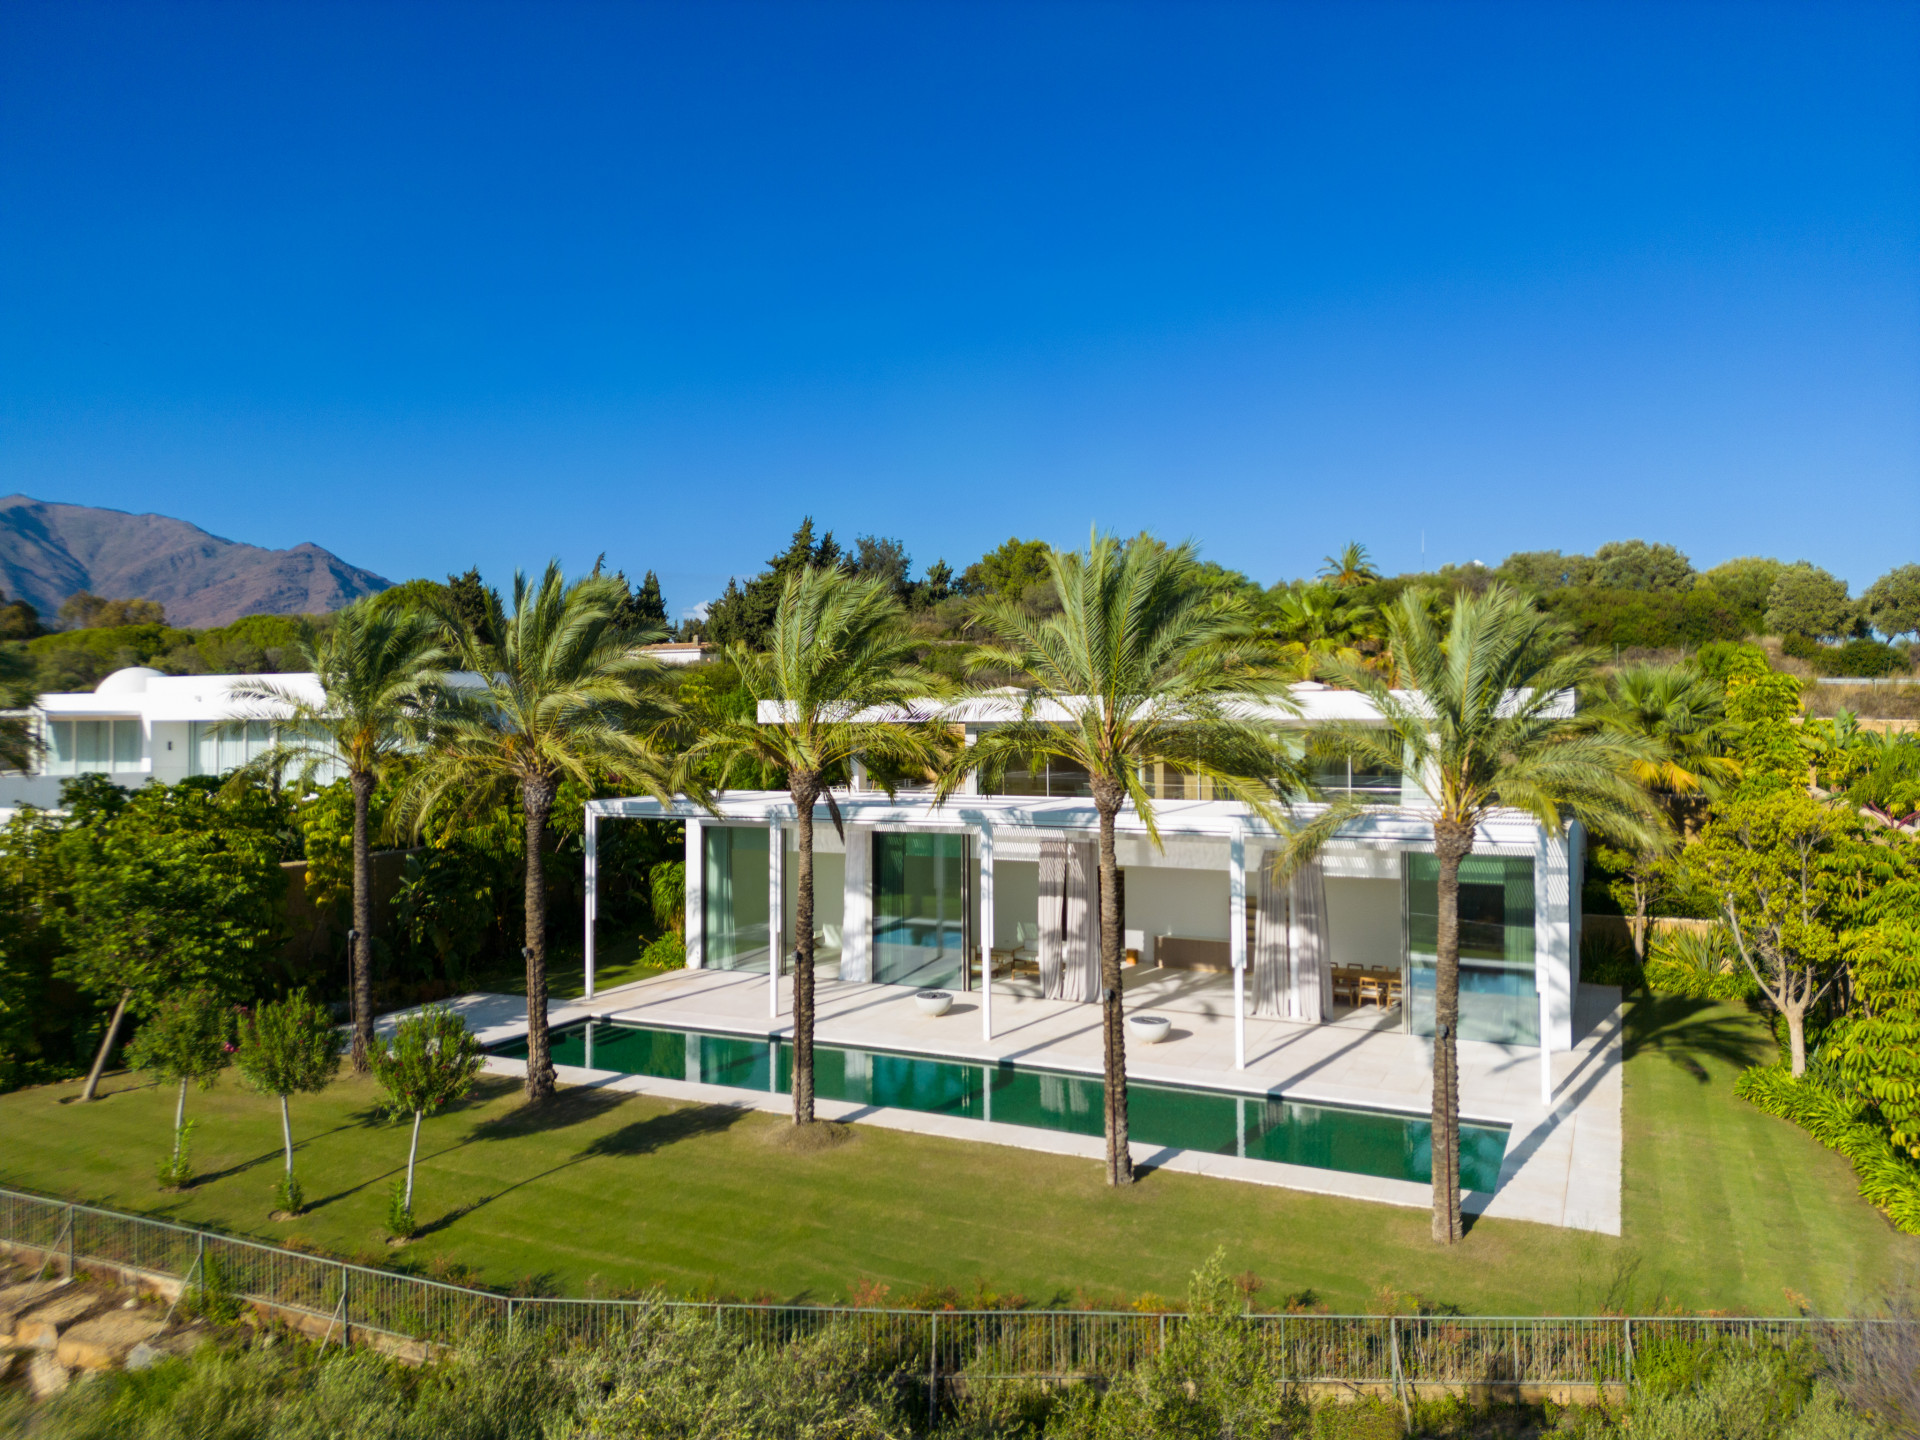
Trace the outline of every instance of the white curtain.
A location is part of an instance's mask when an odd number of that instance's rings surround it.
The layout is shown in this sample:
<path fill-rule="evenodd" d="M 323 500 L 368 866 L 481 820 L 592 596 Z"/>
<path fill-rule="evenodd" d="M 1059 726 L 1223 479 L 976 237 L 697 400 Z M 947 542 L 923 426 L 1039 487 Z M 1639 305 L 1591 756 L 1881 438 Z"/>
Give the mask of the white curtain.
<path fill-rule="evenodd" d="M 1084 1003 L 1097 1000 L 1100 994 L 1100 931 L 1096 847 L 1091 844 L 1043 840 L 1039 858 L 1038 955 L 1042 992 L 1048 998 Z"/>
<path fill-rule="evenodd" d="M 1081 843 L 1067 846 L 1065 929 L 1061 999 L 1083 1003 L 1095 1002 L 1101 996 L 1099 886 L 1097 850 L 1095 845 Z"/>
<path fill-rule="evenodd" d="M 1038 963 L 1043 996 L 1049 998 L 1061 998 L 1066 909 L 1067 844 L 1057 841 L 1042 841 L 1038 865 Z"/>
<path fill-rule="evenodd" d="M 1297 870 L 1290 881 L 1291 1017 L 1317 1024 L 1325 1019 L 1331 1008 L 1330 944 L 1323 866 L 1317 858 Z"/>
<path fill-rule="evenodd" d="M 1255 1015 L 1287 1017 L 1292 1014 L 1290 974 L 1288 888 L 1287 883 L 1276 879 L 1269 863 L 1259 863 L 1254 890 L 1255 917 L 1252 961 Z"/>

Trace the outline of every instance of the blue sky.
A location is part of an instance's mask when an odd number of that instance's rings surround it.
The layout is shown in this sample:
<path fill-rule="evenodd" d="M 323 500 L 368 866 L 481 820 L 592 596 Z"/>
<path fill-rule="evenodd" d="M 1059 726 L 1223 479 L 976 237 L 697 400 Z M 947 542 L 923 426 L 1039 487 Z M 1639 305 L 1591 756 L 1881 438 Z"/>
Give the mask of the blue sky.
<path fill-rule="evenodd" d="M 1920 7 L 1863 5 L 574 4 L 65 4 L 0 7 L 0 491 L 184 516 L 220 534 L 276 546 L 311 540 L 396 579 L 478 565 L 496 581 L 548 558 L 659 571 L 677 611 L 779 550 L 803 512 L 840 531 L 900 535 L 917 562 L 966 562 L 1012 534 L 1074 544 L 1093 526 L 1182 537 L 1264 581 L 1305 572 L 1350 537 L 1395 569 L 1448 562 L 1639 536 L 1676 542 L 1703 566 L 1747 552 L 1811 558 L 1860 585 L 1920 554 Z"/>

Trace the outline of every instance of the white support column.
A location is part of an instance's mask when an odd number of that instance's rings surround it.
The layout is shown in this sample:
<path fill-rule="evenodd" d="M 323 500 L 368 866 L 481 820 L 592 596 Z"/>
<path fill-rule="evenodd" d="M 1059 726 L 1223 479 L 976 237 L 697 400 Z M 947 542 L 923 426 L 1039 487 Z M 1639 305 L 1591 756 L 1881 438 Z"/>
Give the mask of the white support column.
<path fill-rule="evenodd" d="M 768 992 L 769 1018 L 777 1018 L 780 1012 L 780 980 L 784 959 L 783 928 L 784 914 L 783 887 L 784 837 L 781 823 L 776 820 L 769 824 L 769 886 L 768 957 L 769 979 Z"/>
<path fill-rule="evenodd" d="M 687 968 L 703 969 L 704 948 L 703 855 L 702 821 L 689 817 L 685 822 L 685 919 L 684 928 Z"/>
<path fill-rule="evenodd" d="M 1229 927 L 1230 960 L 1234 986 L 1234 1025 L 1235 1069 L 1245 1069 L 1246 1060 L 1245 1009 L 1246 929 L 1246 877 L 1244 832 L 1236 828 L 1230 839 L 1229 857 L 1230 869 L 1230 904 Z"/>
<path fill-rule="evenodd" d="M 993 1038 L 991 975 L 995 919 L 994 900 L 994 837 L 991 825 L 983 822 L 980 829 L 978 848 L 980 871 L 980 942 L 982 1035 L 985 1042 L 991 1042 Z M 988 1089 L 990 1094 L 991 1071 L 988 1075 Z"/>
<path fill-rule="evenodd" d="M 589 1000 L 595 998 L 596 962 L 597 872 L 597 815 L 589 808 L 584 815 L 584 866 L 585 876 L 584 929 L 584 997 Z"/>

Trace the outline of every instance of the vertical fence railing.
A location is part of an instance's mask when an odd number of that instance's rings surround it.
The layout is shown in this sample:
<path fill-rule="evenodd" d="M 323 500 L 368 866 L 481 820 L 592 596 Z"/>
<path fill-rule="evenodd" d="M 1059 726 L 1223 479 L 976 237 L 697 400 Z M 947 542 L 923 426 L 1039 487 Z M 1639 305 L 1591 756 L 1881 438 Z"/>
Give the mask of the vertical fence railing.
<path fill-rule="evenodd" d="M 745 1345 L 775 1349 L 837 1338 L 904 1375 L 924 1376 L 930 1407 L 958 1380 L 1019 1377 L 1067 1380 L 1118 1375 L 1166 1354 L 1186 1320 L 1181 1314 L 1083 1311 L 929 1311 L 510 1296 L 296 1251 L 153 1219 L 0 1188 L 0 1239 L 50 1267 L 110 1266 L 180 1284 L 182 1296 L 220 1294 L 309 1316 L 323 1345 L 372 1335 L 448 1346 L 498 1330 L 544 1334 L 564 1344 L 600 1344 L 643 1328 L 705 1318 Z M 1421 1384 L 1616 1385 L 1630 1383 L 1642 1358 L 1665 1347 L 1711 1339 L 1784 1346 L 1824 1325 L 1907 1322 L 1707 1317 L 1471 1317 L 1246 1315 L 1264 1362 L 1285 1381 L 1390 1385 L 1402 1399 Z"/>

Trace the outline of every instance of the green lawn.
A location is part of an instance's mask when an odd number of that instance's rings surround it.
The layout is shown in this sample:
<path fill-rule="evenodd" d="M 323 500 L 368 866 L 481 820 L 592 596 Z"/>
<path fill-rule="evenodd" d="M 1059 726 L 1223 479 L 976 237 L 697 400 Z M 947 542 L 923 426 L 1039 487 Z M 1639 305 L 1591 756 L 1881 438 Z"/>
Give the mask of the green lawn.
<path fill-rule="evenodd" d="M 1019 1294 L 1032 1303 L 1119 1302 L 1147 1292 L 1179 1296 L 1187 1275 L 1217 1245 L 1263 1280 L 1268 1302 L 1307 1290 L 1337 1310 L 1366 1308 L 1384 1286 L 1478 1313 L 1585 1312 L 1667 1306 L 1780 1314 L 1794 1291 L 1827 1308 L 1842 1307 L 1920 1252 L 1855 1195 L 1849 1166 L 1794 1128 L 1751 1109 L 1730 1093 L 1735 1068 L 1767 1045 L 1762 1027 L 1738 1008 L 1667 1001 L 1638 1009 L 1627 1070 L 1625 1236 L 1619 1240 L 1515 1222 L 1481 1221 L 1451 1254 L 1430 1245 L 1425 1213 L 1173 1174 L 1153 1174 L 1127 1193 L 1107 1192 L 1096 1163 L 869 1129 L 839 1148 L 802 1156 L 768 1143 L 781 1121 L 724 1109 L 570 1092 L 546 1114 L 525 1115 L 509 1083 L 425 1124 L 418 1211 L 430 1228 L 405 1254 L 413 1264 L 465 1264 L 488 1282 L 597 1294 L 658 1282 L 677 1292 L 820 1300 L 843 1299 L 855 1283 L 885 1284 L 899 1300 L 928 1285 Z M 200 1182 L 186 1195 L 160 1195 L 150 1176 L 170 1123 L 172 1096 L 122 1075 L 94 1107 L 63 1104 L 77 1083 L 0 1096 L 0 1182 L 392 1261 L 380 1238 L 388 1184 L 405 1157 L 406 1130 L 379 1122 L 371 1085 L 350 1079 L 293 1109 L 311 1214 L 286 1226 L 267 1221 L 279 1158 L 277 1108 L 229 1083 L 189 1099 Z"/>

